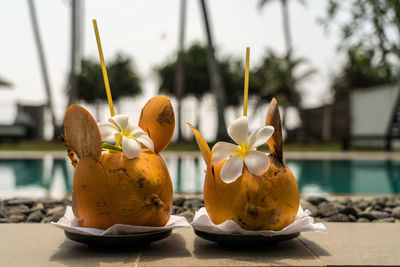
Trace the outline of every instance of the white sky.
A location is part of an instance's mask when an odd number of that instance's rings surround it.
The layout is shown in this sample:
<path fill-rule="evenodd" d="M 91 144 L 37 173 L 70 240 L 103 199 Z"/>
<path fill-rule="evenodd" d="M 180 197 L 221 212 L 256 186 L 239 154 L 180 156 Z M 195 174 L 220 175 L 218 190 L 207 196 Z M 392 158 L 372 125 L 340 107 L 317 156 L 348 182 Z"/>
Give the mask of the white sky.
<path fill-rule="evenodd" d="M 156 93 L 156 82 L 152 71 L 154 66 L 166 61 L 176 49 L 178 40 L 179 0 L 164 1 L 160 0 L 137 1 L 127 0 L 110 1 L 102 0 L 86 0 L 84 22 L 84 56 L 98 57 L 91 19 L 97 18 L 106 61 L 120 51 L 134 58 L 138 71 L 144 79 L 145 99 Z M 221 55 L 229 55 L 244 56 L 246 46 L 251 46 L 251 65 L 256 64 L 268 47 L 280 53 L 284 52 L 281 11 L 279 1 L 273 1 L 261 11 L 257 10 L 257 0 L 215 0 L 208 3 L 215 42 Z M 0 76 L 15 84 L 12 90 L 0 90 L 0 105 L 9 104 L 16 101 L 27 103 L 40 103 L 45 101 L 44 88 L 26 0 L 3 1 L 0 5 Z M 289 1 L 293 42 L 296 56 L 306 57 L 318 72 L 315 76 L 304 83 L 305 94 L 304 105 L 313 106 L 326 101 L 330 77 L 339 67 L 342 61 L 335 48 L 339 39 L 333 33 L 327 36 L 316 22 L 317 17 L 324 14 L 326 1 L 310 0 L 305 8 L 296 1 Z M 70 59 L 70 13 L 69 0 L 42 0 L 35 2 L 38 15 L 40 30 L 45 50 L 54 99 L 59 113 L 64 112 L 66 103 L 65 90 Z M 196 41 L 206 42 L 199 1 L 189 0 L 187 4 L 188 10 L 187 17 L 186 46 Z"/>

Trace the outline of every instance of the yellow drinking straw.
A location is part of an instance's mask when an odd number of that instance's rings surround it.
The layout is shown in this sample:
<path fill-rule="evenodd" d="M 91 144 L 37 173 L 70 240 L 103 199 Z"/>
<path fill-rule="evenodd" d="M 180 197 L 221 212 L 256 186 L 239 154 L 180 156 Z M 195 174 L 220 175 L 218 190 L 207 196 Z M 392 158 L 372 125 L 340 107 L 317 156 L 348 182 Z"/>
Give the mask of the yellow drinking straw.
<path fill-rule="evenodd" d="M 244 92 L 244 98 L 243 111 L 243 115 L 246 116 L 247 116 L 248 95 L 249 77 L 249 63 L 250 49 L 248 46 L 246 49 L 246 58 L 245 75 Z"/>
<path fill-rule="evenodd" d="M 108 77 L 106 67 L 103 55 L 98 28 L 97 24 L 96 19 L 93 19 L 93 25 L 96 37 L 97 44 L 98 48 L 101 65 L 103 75 L 106 91 L 108 102 L 111 116 L 112 118 L 115 114 L 113 105 L 111 92 Z"/>

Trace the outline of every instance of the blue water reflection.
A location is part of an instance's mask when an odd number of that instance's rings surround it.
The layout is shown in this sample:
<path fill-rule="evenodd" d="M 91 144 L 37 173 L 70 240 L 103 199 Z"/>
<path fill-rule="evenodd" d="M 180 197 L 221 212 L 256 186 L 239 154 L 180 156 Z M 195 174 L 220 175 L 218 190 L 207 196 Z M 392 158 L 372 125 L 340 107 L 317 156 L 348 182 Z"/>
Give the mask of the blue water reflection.
<path fill-rule="evenodd" d="M 288 160 L 287 164 L 294 174 L 298 181 L 300 190 L 303 193 L 386 194 L 400 193 L 400 161 L 388 160 Z M 73 170 L 68 160 L 46 156 L 38 159 L 0 159 L 0 198 L 19 197 L 45 197 L 62 198 L 71 191 Z M 203 161 L 197 154 L 181 156 L 177 154 L 169 154 L 164 158 L 170 172 L 175 192 L 184 193 L 201 193 L 205 176 L 205 165 Z"/>

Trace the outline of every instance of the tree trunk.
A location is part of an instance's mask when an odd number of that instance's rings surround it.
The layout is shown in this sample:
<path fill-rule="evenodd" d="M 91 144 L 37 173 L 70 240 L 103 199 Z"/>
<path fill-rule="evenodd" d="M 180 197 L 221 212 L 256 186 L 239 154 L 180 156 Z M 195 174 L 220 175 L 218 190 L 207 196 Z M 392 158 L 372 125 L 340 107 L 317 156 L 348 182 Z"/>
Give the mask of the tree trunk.
<path fill-rule="evenodd" d="M 283 24 L 285 40 L 286 49 L 286 53 L 289 54 L 292 49 L 292 43 L 290 27 L 290 23 L 289 18 L 290 20 L 288 7 L 287 3 L 287 0 L 281 0 L 282 8 L 282 12 Z"/>
<path fill-rule="evenodd" d="M 290 104 L 294 105 L 298 110 L 301 121 L 299 132 L 299 136 L 298 137 L 300 141 L 304 141 L 306 135 L 305 130 L 304 124 L 305 116 L 304 111 L 301 105 L 301 100 L 296 90 L 296 85 L 293 78 L 293 73 L 291 59 L 293 47 L 292 46 L 292 42 L 290 26 L 290 18 L 287 0 L 281 0 L 282 8 L 282 13 L 284 33 L 285 39 L 287 62 L 287 71 L 289 86 L 289 100 Z"/>
<path fill-rule="evenodd" d="M 34 35 L 35 40 L 38 52 L 42 76 L 44 84 L 46 95 L 47 93 L 47 101 L 46 105 L 51 115 L 51 119 L 54 131 L 53 135 L 53 139 L 55 139 L 58 128 L 56 124 L 56 120 L 55 116 L 53 103 L 52 98 L 52 92 L 50 84 L 44 52 L 40 35 L 38 22 L 37 19 L 35 6 L 33 0 L 28 0 L 28 3 L 30 14 Z"/>
<path fill-rule="evenodd" d="M 177 141 L 182 143 L 183 139 L 181 126 L 182 124 L 182 111 L 181 107 L 184 90 L 185 85 L 184 74 L 184 39 L 185 35 L 186 15 L 186 0 L 181 0 L 180 11 L 180 20 L 179 27 L 180 29 L 178 47 L 178 52 L 177 67 L 175 75 L 175 95 L 177 99 L 177 109 L 178 113 L 177 128 L 178 134 L 177 132 Z"/>
<path fill-rule="evenodd" d="M 212 39 L 212 35 L 209 23 L 208 15 L 205 0 L 200 0 L 205 30 L 206 30 L 208 45 L 207 55 L 208 59 L 208 68 L 210 80 L 210 84 L 211 90 L 214 94 L 216 98 L 217 106 L 217 118 L 218 116 L 217 125 L 217 133 L 216 140 L 225 140 L 229 138 L 226 131 L 226 127 L 224 115 L 224 111 L 226 106 L 226 99 L 225 90 L 220 69 L 215 58 L 214 48 Z"/>
<path fill-rule="evenodd" d="M 68 84 L 69 90 L 69 95 L 68 106 L 77 103 L 78 99 L 77 86 L 77 80 L 76 78 L 80 71 L 81 57 L 82 50 L 81 43 L 82 38 L 81 37 L 81 15 L 82 17 L 81 8 L 81 0 L 72 0 L 71 5 L 71 59 L 70 72 Z"/>

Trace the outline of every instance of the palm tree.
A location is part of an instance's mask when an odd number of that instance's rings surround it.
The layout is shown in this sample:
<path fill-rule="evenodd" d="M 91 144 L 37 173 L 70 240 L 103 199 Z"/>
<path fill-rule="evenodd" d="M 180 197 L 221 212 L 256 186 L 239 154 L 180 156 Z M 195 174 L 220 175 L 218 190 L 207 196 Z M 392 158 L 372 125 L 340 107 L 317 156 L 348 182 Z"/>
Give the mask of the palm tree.
<path fill-rule="evenodd" d="M 194 43 L 186 50 L 183 62 L 185 86 L 181 96 L 183 98 L 189 95 L 193 95 L 197 100 L 200 106 L 204 95 L 205 94 L 211 92 L 210 83 L 210 76 L 208 60 L 208 48 L 198 43 Z M 229 88 L 229 92 L 224 92 L 227 97 L 225 100 L 227 105 L 236 106 L 240 104 L 240 101 L 243 95 L 243 63 L 239 60 L 228 57 L 225 58 L 217 61 L 218 67 L 221 71 L 223 82 L 227 86 L 224 88 Z M 174 75 L 177 71 L 179 63 L 179 59 L 175 59 L 155 68 L 155 72 L 160 82 L 159 87 L 159 92 L 171 95 L 175 93 L 175 90 L 177 81 L 174 77 Z M 199 113 L 197 113 L 196 126 L 199 127 L 200 118 Z M 252 92 L 257 90 L 249 90 Z"/>
<path fill-rule="evenodd" d="M 53 138 L 55 138 L 58 134 L 58 128 L 56 124 L 56 120 L 54 110 L 52 99 L 52 92 L 49 79 L 44 51 L 42 44 L 36 12 L 35 6 L 33 0 L 28 0 L 28 4 L 30 15 L 32 25 L 36 44 L 38 52 L 39 59 L 42 75 L 43 80 L 46 94 L 47 94 L 47 101 L 46 105 L 50 113 L 53 127 L 54 131 Z"/>
<path fill-rule="evenodd" d="M 175 95 L 177 99 L 177 110 L 178 116 L 177 125 L 178 123 L 177 136 L 178 134 L 177 141 L 179 142 L 183 141 L 183 138 L 181 129 L 182 117 L 181 106 L 183 94 L 185 89 L 184 68 L 184 38 L 185 34 L 186 14 L 186 0 L 181 0 L 180 11 L 179 35 L 178 50 L 178 58 L 177 67 L 175 73 Z"/>
<path fill-rule="evenodd" d="M 287 61 L 287 80 L 289 83 L 288 94 L 288 98 L 291 104 L 295 106 L 298 110 L 302 122 L 300 130 L 302 139 L 305 135 L 303 126 L 304 122 L 304 113 L 303 109 L 301 105 L 301 100 L 300 96 L 296 91 L 296 84 L 293 78 L 293 71 L 292 67 L 293 63 L 291 63 L 291 56 L 293 52 L 290 24 L 289 18 L 290 18 L 288 6 L 288 0 L 279 0 L 281 4 L 282 13 L 283 27 L 286 49 Z M 272 3 L 272 0 L 260 0 L 258 4 L 259 8 L 263 8 L 267 4 Z M 305 5 L 305 0 L 299 0 L 299 2 Z"/>
<path fill-rule="evenodd" d="M 108 64 L 108 71 L 109 79 L 112 90 L 113 101 L 117 101 L 124 97 L 137 95 L 141 93 L 140 80 L 136 72 L 131 59 L 119 54 Z M 77 80 L 77 98 L 91 104 L 95 104 L 97 116 L 99 120 L 99 104 L 106 102 L 106 94 L 102 78 L 101 67 L 98 60 L 84 59 L 81 64 L 81 71 L 76 78 Z"/>
<path fill-rule="evenodd" d="M 222 77 L 221 72 L 216 60 L 214 50 L 213 40 L 210 26 L 209 21 L 209 17 L 205 0 L 200 0 L 201 7 L 205 30 L 206 31 L 208 47 L 207 53 L 208 57 L 208 70 L 209 74 L 211 91 L 213 92 L 216 98 L 217 102 L 217 118 L 218 116 L 217 125 L 217 140 L 224 140 L 229 138 L 226 131 L 226 126 L 225 122 L 224 113 L 226 105 L 226 92 Z"/>
<path fill-rule="evenodd" d="M 275 96 L 286 111 L 288 105 L 292 104 L 291 100 L 294 93 L 296 99 L 300 99 L 299 92 L 291 90 L 293 84 L 299 84 L 317 71 L 312 68 L 305 69 L 300 73 L 296 70 L 297 75 L 293 76 L 289 80 L 288 72 L 288 68 L 294 71 L 305 65 L 308 61 L 304 58 L 293 58 L 289 61 L 290 65 L 287 64 L 290 55 L 286 55 L 285 57 L 280 57 L 271 50 L 269 50 L 263 58 L 260 65 L 253 69 L 251 85 L 255 88 L 253 90 L 258 93 L 260 97 L 259 100 L 255 106 L 255 110 L 263 104 L 263 99 L 270 99 Z M 286 112 L 283 112 L 283 127 L 285 127 L 285 120 Z"/>
<path fill-rule="evenodd" d="M 68 79 L 67 88 L 69 92 L 68 106 L 77 102 L 78 98 L 77 85 L 77 77 L 80 71 L 80 66 L 82 50 L 82 31 L 83 11 L 82 13 L 83 5 L 83 0 L 72 0 L 71 3 L 71 51 L 70 74 Z"/>

